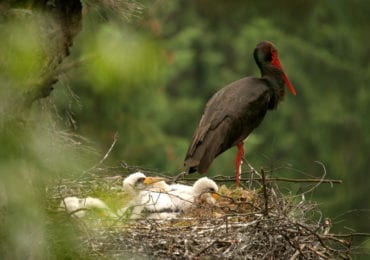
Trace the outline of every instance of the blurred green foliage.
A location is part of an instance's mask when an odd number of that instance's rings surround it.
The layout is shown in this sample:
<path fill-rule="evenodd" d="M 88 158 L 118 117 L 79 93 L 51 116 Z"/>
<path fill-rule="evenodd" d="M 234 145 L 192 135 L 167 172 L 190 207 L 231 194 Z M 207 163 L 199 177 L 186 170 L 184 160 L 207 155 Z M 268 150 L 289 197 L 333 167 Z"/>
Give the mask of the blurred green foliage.
<path fill-rule="evenodd" d="M 56 237 L 47 226 L 49 219 L 45 195 L 47 182 L 55 178 L 80 173 L 96 161 L 96 157 L 89 146 L 83 144 L 83 140 L 79 140 L 75 135 L 64 128 L 59 127 L 54 111 L 48 100 L 37 102 L 31 107 L 25 106 L 27 95 L 35 89 L 41 76 L 46 70 L 48 47 L 40 32 L 40 24 L 49 20 L 41 16 L 34 16 L 29 11 L 18 11 L 26 16 L 16 15 L 3 20 L 0 26 L 0 158 L 0 254 L 2 259 L 43 259 L 56 253 L 50 247 L 50 241 Z"/>
<path fill-rule="evenodd" d="M 288 177 L 322 176 L 323 170 L 313 162 L 317 160 L 325 164 L 328 178 L 341 179 L 344 183 L 335 187 L 321 186 L 315 191 L 315 198 L 323 203 L 322 210 L 335 221 L 358 230 L 370 230 L 369 213 L 340 215 L 348 210 L 369 208 L 370 202 L 367 191 L 369 184 L 370 112 L 370 39 L 368 35 L 370 20 L 370 6 L 367 1 L 286 1 L 282 2 L 252 1 L 199 0 L 194 1 L 141 1 L 143 13 L 128 20 L 118 20 L 108 13 L 103 16 L 97 10 L 87 8 L 82 31 L 77 36 L 71 49 L 72 56 L 65 63 L 81 60 L 80 65 L 61 77 L 50 97 L 35 104 L 26 114 L 18 115 L 18 93 L 27 91 L 28 85 L 44 72 L 45 44 L 38 35 L 39 24 L 28 20 L 23 23 L 17 20 L 1 24 L 0 33 L 0 141 L 0 207 L 7 205 L 9 214 L 2 214 L 0 239 L 7 242 L 1 245 L 1 251 L 9 253 L 8 258 L 16 258 L 6 248 L 19 248 L 20 257 L 32 249 L 36 258 L 45 254 L 44 244 L 48 237 L 45 232 L 42 196 L 45 181 L 56 176 L 81 172 L 98 159 L 82 139 L 77 141 L 71 132 L 79 134 L 93 141 L 103 155 L 112 142 L 114 133 L 118 131 L 120 139 L 108 159 L 115 165 L 121 161 L 173 175 L 185 170 L 183 166 L 184 156 L 205 104 L 211 95 L 223 86 L 244 76 L 258 76 L 259 72 L 252 55 L 254 47 L 262 40 L 270 40 L 276 44 L 282 64 L 297 91 L 295 98 L 288 91 L 278 110 L 269 113 L 262 124 L 247 140 L 245 146 L 248 159 L 253 166 L 273 170 L 272 175 Z M 235 148 L 215 160 L 208 174 L 233 175 Z"/>

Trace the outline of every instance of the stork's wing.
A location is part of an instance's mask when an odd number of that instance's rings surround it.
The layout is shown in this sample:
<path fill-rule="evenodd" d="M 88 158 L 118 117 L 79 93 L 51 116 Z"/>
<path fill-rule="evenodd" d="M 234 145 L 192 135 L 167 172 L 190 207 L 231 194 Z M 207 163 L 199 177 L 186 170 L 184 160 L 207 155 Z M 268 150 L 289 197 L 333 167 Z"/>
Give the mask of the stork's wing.
<path fill-rule="evenodd" d="M 185 165 L 189 167 L 189 172 L 197 171 L 201 173 L 206 172 L 213 159 L 223 152 L 247 137 L 252 130 L 258 126 L 264 117 L 267 111 L 271 93 L 265 81 L 261 79 L 252 77 L 248 77 L 239 80 L 228 85 L 216 93 L 208 102 L 204 111 L 198 127 L 195 131 L 192 141 L 188 149 L 185 160 Z"/>

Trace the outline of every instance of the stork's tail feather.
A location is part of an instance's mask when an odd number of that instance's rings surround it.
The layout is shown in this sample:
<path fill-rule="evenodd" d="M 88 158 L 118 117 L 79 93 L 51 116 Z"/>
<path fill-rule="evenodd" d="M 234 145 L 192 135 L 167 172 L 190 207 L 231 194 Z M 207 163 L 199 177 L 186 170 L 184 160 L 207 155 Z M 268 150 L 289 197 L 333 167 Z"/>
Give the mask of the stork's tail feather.
<path fill-rule="evenodd" d="M 188 171 L 189 175 L 190 174 L 197 172 L 197 167 L 190 167 Z"/>
<path fill-rule="evenodd" d="M 198 160 L 194 160 L 189 158 L 190 159 L 185 160 L 185 166 L 188 167 L 188 173 L 191 174 L 197 172 L 201 174 L 203 174 L 206 172 L 207 172 L 209 164 L 208 161 L 205 165 L 202 161 L 200 163 Z"/>

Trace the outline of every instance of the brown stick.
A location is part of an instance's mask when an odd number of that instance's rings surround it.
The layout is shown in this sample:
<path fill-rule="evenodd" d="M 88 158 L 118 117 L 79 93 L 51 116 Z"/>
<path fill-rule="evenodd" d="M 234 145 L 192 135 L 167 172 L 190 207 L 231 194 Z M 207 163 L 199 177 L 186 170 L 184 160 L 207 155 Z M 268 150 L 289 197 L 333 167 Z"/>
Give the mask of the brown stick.
<path fill-rule="evenodd" d="M 110 147 L 106 153 L 100 161 L 96 164 L 90 168 L 84 171 L 82 175 L 84 175 L 94 169 L 100 165 L 104 163 L 104 162 L 108 157 L 115 145 L 118 140 L 118 132 L 115 132 L 113 139 L 113 141 Z"/>
<path fill-rule="evenodd" d="M 267 216 L 268 216 L 268 199 L 266 183 L 265 174 L 264 170 L 261 166 L 260 172 L 262 176 L 262 184 L 263 192 L 265 201 L 264 205 L 265 203 L 265 210 L 264 215 Z"/>
<path fill-rule="evenodd" d="M 297 179 L 278 177 L 271 177 L 269 178 L 265 178 L 265 181 L 269 182 L 270 181 L 280 181 L 298 183 L 327 183 L 332 184 L 336 183 L 337 184 L 341 184 L 343 180 L 329 179 L 319 179 L 313 178 L 301 179 Z M 235 178 L 225 178 L 225 176 L 222 177 L 224 178 L 219 178 L 216 176 L 212 179 L 224 182 L 235 182 Z M 199 178 L 184 178 L 184 180 L 193 181 L 197 180 Z M 246 178 L 242 178 L 241 181 L 248 181 L 251 179 Z M 254 180 L 258 181 L 262 181 L 262 178 L 254 178 Z"/>
<path fill-rule="evenodd" d="M 275 178 L 268 178 L 267 181 L 278 181 L 293 182 L 300 183 L 298 182 L 315 183 L 331 183 L 329 184 L 336 183 L 341 184 L 342 182 L 342 180 L 328 179 L 318 179 L 312 178 L 304 179 L 300 179 L 282 178 L 277 177 Z"/>
<path fill-rule="evenodd" d="M 366 233 L 356 232 L 355 233 L 343 234 L 336 234 L 324 235 L 326 236 L 330 236 L 339 238 L 341 237 L 346 238 L 355 236 L 364 237 L 370 237 L 370 233 Z"/>

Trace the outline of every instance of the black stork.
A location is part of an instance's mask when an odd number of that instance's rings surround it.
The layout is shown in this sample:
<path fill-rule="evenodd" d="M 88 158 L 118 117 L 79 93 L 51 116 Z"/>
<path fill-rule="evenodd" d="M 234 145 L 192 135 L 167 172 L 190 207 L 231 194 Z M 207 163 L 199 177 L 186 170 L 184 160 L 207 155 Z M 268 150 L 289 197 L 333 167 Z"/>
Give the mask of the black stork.
<path fill-rule="evenodd" d="M 205 173 L 214 159 L 219 155 L 233 146 L 237 146 L 238 150 L 236 161 L 236 185 L 238 188 L 240 181 L 241 161 L 244 154 L 243 140 L 261 123 L 267 111 L 277 108 L 279 101 L 282 100 L 285 94 L 285 86 L 290 90 L 293 95 L 296 95 L 296 91 L 289 80 L 282 67 L 278 58 L 278 53 L 276 48 L 271 42 L 263 41 L 257 45 L 254 51 L 254 58 L 261 72 L 261 77 L 246 77 L 236 81 L 224 87 L 214 94 L 211 99 L 207 103 L 197 129 L 196 129 L 186 155 L 185 160 L 185 166 L 189 167 L 189 173 L 197 172 L 201 173 Z"/>

